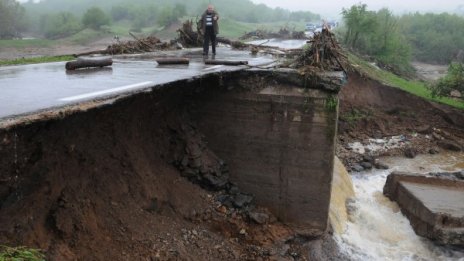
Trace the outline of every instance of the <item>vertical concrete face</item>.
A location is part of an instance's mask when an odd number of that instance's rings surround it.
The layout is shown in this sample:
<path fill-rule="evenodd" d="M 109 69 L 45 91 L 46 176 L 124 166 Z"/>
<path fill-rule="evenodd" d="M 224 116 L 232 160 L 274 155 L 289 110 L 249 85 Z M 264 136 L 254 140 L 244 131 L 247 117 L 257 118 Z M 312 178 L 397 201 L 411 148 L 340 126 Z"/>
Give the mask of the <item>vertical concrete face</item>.
<path fill-rule="evenodd" d="M 297 228 L 301 234 L 309 236 L 319 236 L 327 230 L 334 156 L 334 149 L 338 110 L 338 97 L 334 93 L 323 90 L 303 88 L 289 84 L 281 84 L 276 81 L 256 80 L 240 82 L 243 88 L 235 86 L 233 90 L 223 91 L 208 91 L 209 95 L 203 94 L 197 104 L 195 113 L 200 129 L 205 135 L 211 149 L 229 165 L 231 180 L 239 185 L 242 191 L 254 194 L 257 202 L 267 207 L 281 220 Z"/>

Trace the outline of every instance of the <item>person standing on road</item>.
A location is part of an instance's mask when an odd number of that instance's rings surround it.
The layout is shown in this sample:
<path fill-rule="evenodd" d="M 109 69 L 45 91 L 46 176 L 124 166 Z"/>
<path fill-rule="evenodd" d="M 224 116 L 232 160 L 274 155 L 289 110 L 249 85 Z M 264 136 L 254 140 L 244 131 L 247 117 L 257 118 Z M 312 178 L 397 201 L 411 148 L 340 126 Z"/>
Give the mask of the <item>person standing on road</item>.
<path fill-rule="evenodd" d="M 218 25 L 218 21 L 219 17 L 217 12 L 214 10 L 214 6 L 210 4 L 211 5 L 208 5 L 207 9 L 203 14 L 201 18 L 201 27 L 200 27 L 202 31 L 204 36 L 203 49 L 203 55 L 206 56 L 208 55 L 209 47 L 209 42 L 211 39 L 212 48 L 212 52 L 213 56 L 216 55 L 216 34 L 217 36 L 219 30 Z"/>

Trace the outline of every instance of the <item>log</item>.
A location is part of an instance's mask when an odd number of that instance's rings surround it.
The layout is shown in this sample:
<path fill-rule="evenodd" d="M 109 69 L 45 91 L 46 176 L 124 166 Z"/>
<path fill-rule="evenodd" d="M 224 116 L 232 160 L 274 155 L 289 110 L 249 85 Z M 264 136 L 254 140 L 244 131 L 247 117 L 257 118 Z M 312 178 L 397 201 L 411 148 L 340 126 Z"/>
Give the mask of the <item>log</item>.
<path fill-rule="evenodd" d="M 204 60 L 205 65 L 206 64 L 215 65 L 230 65 L 234 66 L 243 65 L 248 65 L 248 61 L 239 61 L 221 60 L 216 60 L 206 59 L 208 60 Z"/>
<path fill-rule="evenodd" d="M 99 59 L 93 58 L 78 58 L 77 60 L 68 62 L 65 65 L 66 70 L 74 70 L 82 68 L 100 67 L 111 66 L 113 62 L 111 57 L 107 57 L 109 58 L 97 58 Z"/>
<path fill-rule="evenodd" d="M 177 64 L 189 64 L 189 59 L 187 58 L 156 58 L 155 61 L 160 65 Z"/>

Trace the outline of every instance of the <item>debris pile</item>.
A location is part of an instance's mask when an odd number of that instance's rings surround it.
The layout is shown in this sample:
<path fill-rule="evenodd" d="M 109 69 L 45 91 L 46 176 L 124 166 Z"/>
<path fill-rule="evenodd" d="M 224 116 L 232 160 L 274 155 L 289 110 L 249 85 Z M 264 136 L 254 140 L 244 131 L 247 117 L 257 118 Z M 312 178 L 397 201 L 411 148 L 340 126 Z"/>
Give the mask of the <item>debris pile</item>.
<path fill-rule="evenodd" d="M 163 42 L 155 36 L 150 36 L 143 38 L 139 38 L 134 35 L 130 33 L 135 40 L 129 41 L 124 41 L 118 42 L 109 46 L 105 49 L 82 53 L 75 55 L 80 56 L 98 54 L 106 55 L 127 54 L 131 54 L 148 52 L 152 52 L 158 50 L 171 50 L 178 49 L 177 41 Z"/>
<path fill-rule="evenodd" d="M 193 20 L 186 20 L 182 25 L 177 31 L 179 35 L 177 41 L 186 47 L 199 47 L 203 46 L 203 35 L 200 29 L 200 25 L 198 21 L 196 23 L 196 31 L 193 30 Z M 235 49 L 242 49 L 247 48 L 251 45 L 239 41 L 235 41 L 222 37 L 217 37 L 217 42 L 228 45 Z"/>
<path fill-rule="evenodd" d="M 166 42 L 162 42 L 161 40 L 154 36 L 150 36 L 145 38 L 137 38 L 133 36 L 136 40 L 118 43 L 108 46 L 106 50 L 108 54 L 127 54 L 134 53 L 151 52 L 157 50 L 163 50 L 172 48 L 172 44 Z"/>
<path fill-rule="evenodd" d="M 273 38 L 282 39 L 308 39 L 305 35 L 304 31 L 300 31 L 290 30 L 286 27 L 282 27 L 277 33 L 261 29 L 246 33 L 242 36 L 241 35 L 240 40 L 255 39 L 269 39 Z"/>
<path fill-rule="evenodd" d="M 307 43 L 310 43 L 309 48 L 305 49 L 301 56 L 297 58 L 296 63 L 296 67 L 302 67 L 306 70 L 311 71 L 344 71 L 346 72 L 345 68 L 349 65 L 346 55 L 342 54 L 342 49 L 336 40 L 334 34 L 327 29 L 323 29 L 320 33 L 315 33 L 312 39 Z"/>
<path fill-rule="evenodd" d="M 197 21 L 197 31 L 193 31 L 193 21 L 191 20 L 186 20 L 182 25 L 182 27 L 177 30 L 177 31 L 179 35 L 178 40 L 183 46 L 188 47 L 195 47 L 202 46 L 203 41 L 202 39 L 203 37 L 201 33 L 201 30 L 199 30 L 199 24 Z"/>

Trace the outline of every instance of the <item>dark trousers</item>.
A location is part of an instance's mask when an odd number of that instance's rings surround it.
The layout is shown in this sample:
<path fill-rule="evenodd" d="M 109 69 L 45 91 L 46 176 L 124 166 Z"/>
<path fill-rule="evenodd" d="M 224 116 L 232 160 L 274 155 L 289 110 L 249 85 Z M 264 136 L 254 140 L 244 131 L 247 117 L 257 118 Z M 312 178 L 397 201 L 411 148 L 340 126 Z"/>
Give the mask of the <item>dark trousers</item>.
<path fill-rule="evenodd" d="M 206 27 L 205 33 L 204 36 L 203 50 L 203 54 L 207 55 L 209 50 L 209 42 L 211 39 L 212 47 L 212 52 L 214 56 L 216 53 L 216 35 L 212 26 L 210 27 Z"/>

